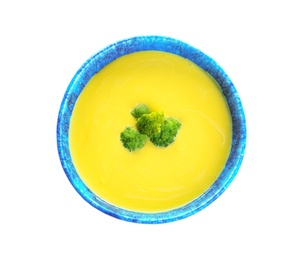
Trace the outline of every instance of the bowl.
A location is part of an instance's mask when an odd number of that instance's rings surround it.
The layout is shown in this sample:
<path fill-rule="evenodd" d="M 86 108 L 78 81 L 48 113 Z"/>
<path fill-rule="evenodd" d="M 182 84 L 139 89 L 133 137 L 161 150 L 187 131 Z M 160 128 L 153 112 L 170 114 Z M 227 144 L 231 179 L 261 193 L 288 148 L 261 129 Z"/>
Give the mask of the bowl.
<path fill-rule="evenodd" d="M 246 143 L 246 125 L 243 107 L 239 96 L 235 87 L 229 77 L 217 63 L 210 57 L 199 50 L 180 40 L 162 36 L 139 36 L 117 42 L 105 48 L 88 59 L 80 68 L 72 79 L 64 95 L 59 111 L 57 125 L 57 143 L 59 156 L 62 167 L 71 184 L 84 200 L 97 209 L 106 214 L 118 219 L 130 222 L 150 224 L 166 223 L 176 221 L 190 216 L 202 210 L 218 198 L 228 187 L 235 177 L 241 165 L 244 155 Z M 108 202 L 90 190 L 86 185 L 78 173 L 72 159 L 69 143 L 69 135 L 70 121 L 77 99 L 90 79 L 108 64 L 122 56 L 136 52 L 145 51 L 149 50 L 160 51 L 174 54 L 189 60 L 194 63 L 209 74 L 219 85 L 228 105 L 232 122 L 232 141 L 229 156 L 224 168 L 219 176 L 209 189 L 192 201 L 180 207 L 166 211 L 158 212 L 140 212 L 121 208 Z"/>

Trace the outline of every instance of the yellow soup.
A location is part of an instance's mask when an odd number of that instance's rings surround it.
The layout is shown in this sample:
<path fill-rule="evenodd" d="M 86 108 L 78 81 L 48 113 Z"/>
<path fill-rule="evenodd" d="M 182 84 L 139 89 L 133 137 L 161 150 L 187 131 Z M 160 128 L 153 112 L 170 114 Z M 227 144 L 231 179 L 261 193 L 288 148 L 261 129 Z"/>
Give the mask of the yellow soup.
<path fill-rule="evenodd" d="M 190 202 L 207 190 L 219 176 L 224 167 L 229 155 L 232 138 L 232 123 L 227 103 L 218 86 L 211 76 L 189 60 L 170 53 L 155 51 L 144 51 L 123 56 L 110 63 L 92 77 L 83 90 L 77 101 L 71 117 L 69 137 L 70 150 L 75 167 L 81 178 L 90 190 L 109 203 L 122 208 L 139 212 L 160 212 L 177 208 Z M 120 133 L 128 126 L 135 127 L 136 122 L 130 112 L 137 104 L 146 104 L 152 111 L 164 112 L 165 117 L 173 117 L 178 119 L 182 124 L 174 142 L 165 148 L 156 147 L 148 140 L 143 148 L 130 153 L 122 144 L 120 140 Z"/>

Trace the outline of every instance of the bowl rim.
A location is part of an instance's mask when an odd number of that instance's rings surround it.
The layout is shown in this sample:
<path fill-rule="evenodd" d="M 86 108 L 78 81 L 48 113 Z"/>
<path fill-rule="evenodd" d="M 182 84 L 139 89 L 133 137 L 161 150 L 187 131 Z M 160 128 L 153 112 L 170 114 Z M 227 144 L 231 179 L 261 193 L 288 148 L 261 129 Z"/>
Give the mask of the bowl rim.
<path fill-rule="evenodd" d="M 220 66 L 210 57 L 201 51 L 184 42 L 173 38 L 162 36 L 138 36 L 122 40 L 108 46 L 89 58 L 85 62 L 76 73 L 69 84 L 66 90 L 60 106 L 57 122 L 57 145 L 60 161 L 64 171 L 71 184 L 84 200 L 97 209 L 110 216 L 130 222 L 149 224 L 155 224 L 171 222 L 185 218 L 194 214 L 200 211 L 209 205 L 214 201 L 226 190 L 237 174 L 243 160 L 246 144 L 246 123 L 244 111 L 239 95 L 234 85 L 228 76 Z M 186 205 L 169 211 L 154 213 L 148 213 L 136 212 L 120 208 L 105 201 L 97 196 L 86 186 L 78 175 L 71 158 L 68 139 L 70 119 L 76 100 L 91 77 L 108 64 L 119 57 L 135 52 L 144 51 L 149 50 L 163 51 L 175 54 L 190 60 L 207 72 L 217 81 L 228 103 L 232 120 L 232 144 L 229 157 L 223 170 L 218 178 L 209 189 L 197 198 Z"/>

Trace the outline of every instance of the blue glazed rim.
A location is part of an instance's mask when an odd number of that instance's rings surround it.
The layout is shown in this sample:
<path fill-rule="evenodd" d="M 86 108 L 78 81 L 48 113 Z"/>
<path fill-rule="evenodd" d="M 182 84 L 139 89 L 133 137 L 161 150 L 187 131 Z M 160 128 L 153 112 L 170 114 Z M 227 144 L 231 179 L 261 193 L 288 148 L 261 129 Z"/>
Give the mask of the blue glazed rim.
<path fill-rule="evenodd" d="M 138 223 L 153 224 L 172 222 L 188 217 L 200 211 L 209 205 L 219 197 L 228 187 L 235 177 L 241 165 L 244 155 L 246 143 L 246 125 L 243 107 L 239 96 L 235 87 L 228 76 L 218 64 L 211 58 L 199 50 L 181 41 L 172 38 L 161 36 L 140 36 L 120 41 L 109 46 L 99 52 L 88 59 L 77 72 L 71 81 L 64 95 L 59 111 L 57 125 L 57 144 L 60 160 L 67 177 L 77 192 L 91 205 L 106 214 L 125 221 Z M 135 212 L 119 208 L 106 202 L 94 194 L 83 182 L 80 178 L 73 164 L 70 152 L 68 140 L 69 127 L 71 115 L 76 101 L 82 90 L 91 77 L 108 64 L 114 60 L 124 55 L 132 53 L 149 50 L 163 51 L 175 54 L 188 59 L 196 64 L 211 75 L 219 84 L 223 93 L 227 100 L 232 118 L 233 137 L 231 151 L 225 167 L 219 177 L 209 189 L 195 200 L 184 206 L 170 211 L 157 213 L 145 213 Z"/>

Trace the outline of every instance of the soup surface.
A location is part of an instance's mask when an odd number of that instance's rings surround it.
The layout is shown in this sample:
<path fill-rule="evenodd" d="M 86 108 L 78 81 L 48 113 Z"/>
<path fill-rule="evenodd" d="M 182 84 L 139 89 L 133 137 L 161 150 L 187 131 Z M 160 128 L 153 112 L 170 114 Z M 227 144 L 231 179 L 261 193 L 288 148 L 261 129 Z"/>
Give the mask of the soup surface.
<path fill-rule="evenodd" d="M 97 195 L 111 204 L 126 209 L 141 212 L 160 212 L 170 210 L 186 204 L 195 199 L 209 188 L 218 177 L 222 171 L 229 155 L 232 137 L 232 123 L 227 103 L 216 82 L 205 72 L 191 61 L 170 53 L 155 51 L 144 51 L 123 56 L 110 63 L 92 77 L 83 90 L 76 103 L 71 118 L 69 136 L 69 142 L 72 159 L 76 169 L 84 183 Z M 130 112 L 137 104 L 145 104 L 150 107 L 152 111 L 164 112 L 165 117 L 173 117 L 178 119 L 182 124 L 174 143 L 165 148 L 156 147 L 148 140 L 143 148 L 130 153 L 122 144 L 120 140 L 120 133 L 128 126 L 135 127 L 136 122 Z"/>

